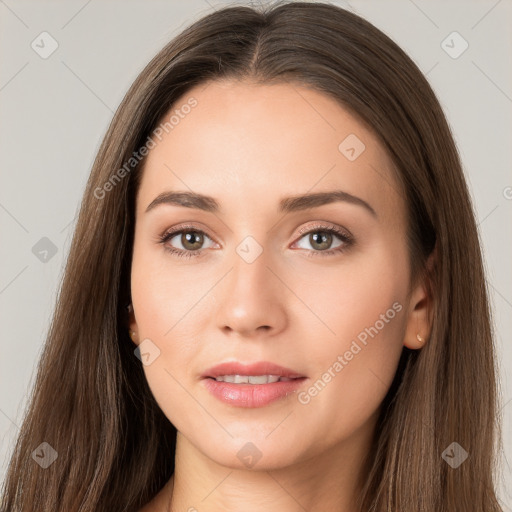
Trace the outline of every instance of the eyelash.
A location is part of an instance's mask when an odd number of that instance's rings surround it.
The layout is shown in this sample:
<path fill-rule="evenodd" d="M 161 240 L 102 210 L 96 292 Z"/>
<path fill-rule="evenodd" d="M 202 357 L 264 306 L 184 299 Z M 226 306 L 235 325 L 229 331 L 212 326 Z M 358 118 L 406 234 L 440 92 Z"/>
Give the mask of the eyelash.
<path fill-rule="evenodd" d="M 298 231 L 300 235 L 299 240 L 307 234 L 318 232 L 326 233 L 331 233 L 337 236 L 344 244 L 337 248 L 323 251 L 308 250 L 308 257 L 313 257 L 320 256 L 325 257 L 344 252 L 353 245 L 354 241 L 352 237 L 343 230 L 334 225 L 319 225 L 321 224 L 312 227 L 304 228 Z M 162 244 L 165 250 L 178 257 L 185 258 L 200 256 L 206 249 L 191 251 L 183 251 L 164 244 L 176 235 L 186 232 L 193 232 L 203 234 L 209 236 L 205 232 L 191 225 L 183 225 L 166 231 L 159 237 L 158 243 Z"/>

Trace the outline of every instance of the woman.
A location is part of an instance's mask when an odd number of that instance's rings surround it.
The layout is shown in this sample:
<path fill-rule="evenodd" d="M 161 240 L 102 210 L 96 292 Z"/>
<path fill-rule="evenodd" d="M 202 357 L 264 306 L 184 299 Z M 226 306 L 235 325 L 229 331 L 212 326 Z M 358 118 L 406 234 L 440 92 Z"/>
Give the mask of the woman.
<path fill-rule="evenodd" d="M 256 9 L 244 7 L 223 8 L 198 20 L 167 45 L 140 74 L 119 107 L 100 148 L 86 188 L 62 287 L 31 400 L 8 472 L 1 510 L 130 511 L 209 510 L 464 511 L 500 511 L 494 488 L 495 443 L 499 440 L 494 352 L 488 301 L 475 218 L 454 141 L 438 101 L 421 72 L 396 44 L 367 21 L 332 4 L 292 2 Z"/>

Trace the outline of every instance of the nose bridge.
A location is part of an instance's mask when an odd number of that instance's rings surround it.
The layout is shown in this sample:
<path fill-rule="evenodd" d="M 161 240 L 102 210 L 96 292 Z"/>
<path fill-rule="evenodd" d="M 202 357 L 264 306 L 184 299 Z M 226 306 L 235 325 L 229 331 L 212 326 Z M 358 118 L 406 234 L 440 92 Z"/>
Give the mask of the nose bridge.
<path fill-rule="evenodd" d="M 271 295 L 276 294 L 275 285 L 272 281 L 272 272 L 268 269 L 272 264 L 272 256 L 268 247 L 265 247 L 252 236 L 249 235 L 242 240 L 235 249 L 235 253 L 232 259 L 232 265 L 233 269 L 230 278 L 230 286 L 231 294 L 240 296 L 238 298 L 248 298 L 252 300 L 265 297 L 267 301 Z"/>
<path fill-rule="evenodd" d="M 285 321 L 284 294 L 285 290 L 281 282 L 274 274 L 276 270 L 270 270 L 274 265 L 271 251 L 265 247 L 252 236 L 246 236 L 235 248 L 230 265 L 232 269 L 226 277 L 227 281 L 224 288 L 224 293 L 220 302 L 219 327 L 224 329 L 229 328 L 235 331 L 248 333 L 254 331 L 263 326 L 267 329 L 280 329 Z"/>
<path fill-rule="evenodd" d="M 276 231 L 266 231 L 263 211 L 258 209 L 263 205 L 249 204 L 238 204 L 239 212 L 247 212 L 238 216 L 237 222 L 231 226 L 234 234 L 234 252 L 232 260 L 233 269 L 231 278 L 234 284 L 239 283 L 242 290 L 244 281 L 251 288 L 256 288 L 261 284 L 267 285 L 271 273 L 267 266 L 272 266 L 272 237 Z"/>
<path fill-rule="evenodd" d="M 270 255 L 269 250 L 261 245 L 252 237 L 247 237 L 235 248 L 235 254 L 233 258 L 233 267 L 232 284 L 237 291 L 252 290 L 257 290 L 260 286 L 264 289 L 268 287 L 269 269 L 268 270 Z"/>

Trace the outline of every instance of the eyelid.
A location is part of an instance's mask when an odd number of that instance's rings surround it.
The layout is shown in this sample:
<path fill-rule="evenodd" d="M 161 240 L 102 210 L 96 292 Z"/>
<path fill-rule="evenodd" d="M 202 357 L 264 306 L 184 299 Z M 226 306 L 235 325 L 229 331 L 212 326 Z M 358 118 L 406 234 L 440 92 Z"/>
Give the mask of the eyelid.
<path fill-rule="evenodd" d="M 206 235 L 213 241 L 216 243 L 218 243 L 215 238 L 209 232 L 204 226 L 200 226 L 186 223 L 182 224 L 179 224 L 170 228 L 168 228 L 158 237 L 160 240 L 166 238 L 170 235 L 177 234 L 183 231 L 194 231 L 202 233 Z"/>
<path fill-rule="evenodd" d="M 298 232 L 298 236 L 292 244 L 292 246 L 296 244 L 306 235 L 313 232 L 322 230 L 334 233 L 343 243 L 341 247 L 322 251 L 307 250 L 309 256 L 327 256 L 346 250 L 355 243 L 354 237 L 347 229 L 327 221 L 312 221 L 312 223 L 302 227 Z M 205 235 L 216 244 L 221 246 L 205 227 L 200 227 L 196 225 L 188 223 L 183 223 L 167 229 L 158 237 L 158 242 L 165 245 L 167 241 L 171 239 L 177 234 L 188 231 L 194 231 Z M 197 256 L 203 255 L 207 249 L 201 249 L 194 251 L 186 251 L 172 247 L 164 247 L 169 251 L 176 255 Z"/>
<path fill-rule="evenodd" d="M 349 239 L 353 238 L 352 234 L 347 229 L 327 221 L 313 221 L 313 223 L 302 227 L 297 232 L 299 236 L 316 229 L 332 229 L 342 235 Z M 170 234 L 179 232 L 183 230 L 192 230 L 202 232 L 215 241 L 215 239 L 204 226 L 200 226 L 192 224 L 184 223 L 185 224 L 180 224 L 171 228 L 167 228 L 158 238 L 163 238 Z"/>
<path fill-rule="evenodd" d="M 353 235 L 345 228 L 332 223 L 328 221 L 313 221 L 313 223 L 303 227 L 297 231 L 300 236 L 306 233 L 316 230 L 327 229 L 332 230 L 344 237 L 350 240 L 353 240 Z"/>

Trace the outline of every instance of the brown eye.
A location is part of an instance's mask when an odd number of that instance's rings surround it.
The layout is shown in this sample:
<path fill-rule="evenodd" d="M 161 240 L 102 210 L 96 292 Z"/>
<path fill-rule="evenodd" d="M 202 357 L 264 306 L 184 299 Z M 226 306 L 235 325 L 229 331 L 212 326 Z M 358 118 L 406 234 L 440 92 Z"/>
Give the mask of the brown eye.
<path fill-rule="evenodd" d="M 320 252 L 338 248 L 338 247 L 343 246 L 348 244 L 348 240 L 342 235 L 330 229 L 313 229 L 301 237 L 300 241 L 306 239 L 309 246 L 299 245 L 303 242 L 297 242 L 299 248 L 311 250 L 312 249 L 316 252 Z M 337 238 L 340 242 L 333 247 L 333 244 Z"/>
<path fill-rule="evenodd" d="M 204 246 L 206 240 L 210 241 L 210 247 L 213 247 L 214 243 L 209 236 L 202 231 L 195 228 L 182 227 L 180 228 L 168 231 L 161 235 L 159 241 L 164 247 L 168 251 L 175 256 L 187 258 L 193 256 L 198 256 L 203 254 L 203 249 L 208 248 Z"/>
<path fill-rule="evenodd" d="M 329 249 L 333 239 L 333 235 L 326 231 L 317 231 L 309 234 L 309 241 L 313 247 L 319 250 L 324 250 Z"/>
<path fill-rule="evenodd" d="M 319 225 L 309 228 L 307 227 L 300 230 L 301 236 L 295 244 L 298 248 L 307 250 L 308 256 L 329 256 L 339 254 L 348 249 L 354 244 L 354 239 L 348 232 L 341 228 L 334 225 Z M 333 244 L 338 240 L 337 245 Z"/>
<path fill-rule="evenodd" d="M 204 237 L 202 233 L 195 231 L 182 231 L 180 241 L 184 249 L 189 250 L 196 250 L 200 249 L 202 244 L 204 240 Z"/>

